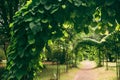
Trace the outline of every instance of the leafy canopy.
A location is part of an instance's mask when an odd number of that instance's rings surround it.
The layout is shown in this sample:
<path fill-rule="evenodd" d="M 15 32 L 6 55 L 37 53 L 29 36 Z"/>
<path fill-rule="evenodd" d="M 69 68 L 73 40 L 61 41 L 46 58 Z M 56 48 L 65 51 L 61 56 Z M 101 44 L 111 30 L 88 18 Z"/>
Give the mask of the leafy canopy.
<path fill-rule="evenodd" d="M 13 23 L 10 24 L 11 32 L 11 43 L 8 49 L 7 54 L 8 58 L 7 65 L 7 71 L 5 77 L 4 75 L 4 79 L 9 80 L 33 80 L 34 74 L 36 70 L 40 68 L 42 66 L 39 61 L 40 52 L 41 52 L 44 46 L 49 39 L 54 38 L 61 37 L 63 32 L 63 25 L 65 22 L 69 22 L 74 25 L 74 30 L 75 28 L 76 32 L 84 31 L 85 33 L 89 33 L 88 27 L 93 25 L 97 26 L 98 30 L 104 32 L 105 30 L 109 30 L 110 31 L 115 29 L 117 22 L 119 25 L 120 21 L 119 22 L 120 18 L 119 12 L 120 12 L 119 6 L 120 1 L 118 0 L 29 0 L 26 5 L 21 8 L 15 15 L 13 19 Z M 40 63 L 40 67 L 39 66 Z"/>

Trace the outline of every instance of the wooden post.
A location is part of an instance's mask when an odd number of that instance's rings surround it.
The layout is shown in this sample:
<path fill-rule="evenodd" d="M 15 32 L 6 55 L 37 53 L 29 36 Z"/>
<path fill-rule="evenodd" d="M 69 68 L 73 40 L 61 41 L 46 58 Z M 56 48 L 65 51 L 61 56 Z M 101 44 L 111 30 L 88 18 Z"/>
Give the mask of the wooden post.
<path fill-rule="evenodd" d="M 120 57 L 119 55 L 118 64 L 118 80 L 120 80 Z"/>
<path fill-rule="evenodd" d="M 100 48 L 99 46 L 98 53 L 99 62 L 98 64 L 99 68 L 102 64 L 101 63 L 101 57 Z"/>
<path fill-rule="evenodd" d="M 57 74 L 56 78 L 57 76 L 56 80 L 59 80 L 59 67 L 58 58 L 57 60 Z"/>
<path fill-rule="evenodd" d="M 106 51 L 106 70 L 108 70 L 108 56 Z"/>
<path fill-rule="evenodd" d="M 116 63 L 116 68 L 117 80 L 120 80 L 120 57 L 119 52 L 116 56 L 116 60 L 117 58 Z"/>

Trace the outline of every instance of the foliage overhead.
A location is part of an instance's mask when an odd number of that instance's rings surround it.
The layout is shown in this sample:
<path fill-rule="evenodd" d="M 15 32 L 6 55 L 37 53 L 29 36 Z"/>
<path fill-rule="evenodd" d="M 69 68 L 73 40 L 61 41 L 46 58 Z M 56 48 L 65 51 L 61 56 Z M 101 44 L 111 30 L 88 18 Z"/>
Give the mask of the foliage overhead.
<path fill-rule="evenodd" d="M 27 1 L 25 0 L 0 0 L 0 45 L 3 45 L 3 49 L 5 53 L 6 56 L 6 50 L 9 44 L 10 38 L 10 30 L 9 25 L 13 20 L 13 15 L 14 17 L 16 10 L 17 12 L 22 5 L 23 7 L 23 4 Z"/>
<path fill-rule="evenodd" d="M 119 6 L 120 0 L 53 0 L 29 0 L 26 5 L 19 10 L 15 15 L 13 19 L 13 23 L 10 24 L 11 32 L 11 42 L 7 52 L 8 61 L 7 62 L 7 71 L 5 76 L 4 74 L 4 79 L 9 80 L 33 80 L 34 74 L 36 69 L 38 69 L 39 63 L 41 67 L 42 66 L 40 62 L 39 61 L 39 54 L 42 50 L 44 46 L 49 39 L 54 38 L 61 37 L 62 35 L 63 25 L 66 21 L 72 23 L 76 32 L 84 31 L 85 33 L 89 33 L 89 31 L 88 27 L 93 25 L 97 26 L 99 32 L 100 31 L 104 32 L 107 30 L 112 31 L 110 30 L 114 30 L 116 26 L 120 23 L 120 17 L 119 13 L 120 11 Z"/>
<path fill-rule="evenodd" d="M 89 46 L 93 46 L 97 48 L 101 51 L 104 51 L 105 54 L 109 55 L 110 60 L 111 58 L 111 56 L 116 56 L 114 55 L 119 54 L 119 50 L 118 50 L 120 47 L 120 43 L 119 45 L 120 40 L 119 36 L 120 38 L 120 31 L 115 31 L 111 33 L 101 39 L 101 41 L 98 41 L 94 39 L 89 38 L 85 38 L 81 41 L 80 41 L 77 43 L 76 44 L 74 48 L 75 53 L 78 53 L 79 51 L 80 46 L 82 48 L 86 47 L 88 45 Z"/>

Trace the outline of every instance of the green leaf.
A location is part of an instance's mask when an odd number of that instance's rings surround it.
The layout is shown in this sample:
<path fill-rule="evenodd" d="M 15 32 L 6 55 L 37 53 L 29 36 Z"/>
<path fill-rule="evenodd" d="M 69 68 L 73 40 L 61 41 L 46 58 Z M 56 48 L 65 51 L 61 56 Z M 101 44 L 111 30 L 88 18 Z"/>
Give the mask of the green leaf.
<path fill-rule="evenodd" d="M 73 3 L 73 0 L 67 0 L 71 3 Z"/>
<path fill-rule="evenodd" d="M 64 36 L 67 37 L 70 35 L 65 31 L 63 31 Z"/>
<path fill-rule="evenodd" d="M 108 6 L 112 6 L 110 5 L 114 4 L 115 0 L 105 0 L 105 4 Z"/>
<path fill-rule="evenodd" d="M 65 41 L 65 38 L 61 37 L 63 38 L 60 38 L 61 41 Z"/>
<path fill-rule="evenodd" d="M 52 5 L 51 4 L 48 4 L 44 5 L 44 7 L 46 10 L 50 10 L 52 7 Z"/>
<path fill-rule="evenodd" d="M 23 64 L 19 64 L 18 68 L 21 69 L 23 66 Z"/>
<path fill-rule="evenodd" d="M 41 22 L 43 23 L 47 23 L 48 21 L 48 19 L 42 19 Z"/>
<path fill-rule="evenodd" d="M 47 0 L 40 0 L 40 3 L 44 5 L 45 4 L 47 3 Z"/>
<path fill-rule="evenodd" d="M 75 0 L 74 5 L 78 7 L 81 5 L 82 5 L 82 1 L 80 0 Z"/>
<path fill-rule="evenodd" d="M 34 57 L 36 54 L 36 48 L 32 48 L 32 53 L 31 53 Z"/>
<path fill-rule="evenodd" d="M 28 43 L 30 44 L 34 44 L 35 42 L 34 36 L 32 35 L 28 35 Z"/>
<path fill-rule="evenodd" d="M 34 20 L 32 19 L 34 18 L 30 17 L 26 19 L 25 18 L 25 22 L 28 22 Z"/>
<path fill-rule="evenodd" d="M 52 9 L 52 11 L 50 13 L 52 14 L 56 12 L 56 10 L 57 12 L 59 8 L 54 8 L 56 9 Z"/>
<path fill-rule="evenodd" d="M 21 51 L 17 52 L 20 54 L 20 58 L 23 58 L 24 57 L 24 53 L 22 49 Z"/>
<path fill-rule="evenodd" d="M 44 10 L 43 9 L 39 9 L 38 12 L 42 14 L 44 13 Z"/>
<path fill-rule="evenodd" d="M 85 26 L 84 31 L 87 35 L 89 33 L 89 29 L 90 28 L 86 27 Z"/>
<path fill-rule="evenodd" d="M 13 27 L 14 23 L 11 23 L 9 26 L 10 28 Z"/>
<path fill-rule="evenodd" d="M 95 31 L 96 34 L 99 34 L 100 32 L 99 28 L 98 30 L 97 28 Z"/>
<path fill-rule="evenodd" d="M 52 40 L 48 40 L 48 44 L 52 44 L 51 45 L 53 44 Z"/>
<path fill-rule="evenodd" d="M 18 70 L 15 75 L 16 75 L 17 79 L 17 80 L 21 80 L 25 73 L 25 70 Z"/>
<path fill-rule="evenodd" d="M 32 21 L 29 25 L 31 29 L 37 25 L 33 22 Z"/>
<path fill-rule="evenodd" d="M 42 68 L 43 67 L 43 63 L 40 61 L 39 60 L 39 64 Z"/>
<path fill-rule="evenodd" d="M 11 80 L 15 78 L 15 76 L 14 75 L 10 75 L 8 78 L 8 80 Z"/>
<path fill-rule="evenodd" d="M 32 48 L 32 51 L 35 52 L 36 50 L 36 48 Z"/>
<path fill-rule="evenodd" d="M 97 26 L 97 22 L 92 22 L 91 25 L 91 27 L 96 27 Z"/>
<path fill-rule="evenodd" d="M 33 34 L 36 35 L 38 33 L 36 32 L 42 31 L 42 29 L 40 25 L 41 25 L 40 22 L 36 23 L 32 22 L 29 24 L 31 31 L 32 29 Z"/>

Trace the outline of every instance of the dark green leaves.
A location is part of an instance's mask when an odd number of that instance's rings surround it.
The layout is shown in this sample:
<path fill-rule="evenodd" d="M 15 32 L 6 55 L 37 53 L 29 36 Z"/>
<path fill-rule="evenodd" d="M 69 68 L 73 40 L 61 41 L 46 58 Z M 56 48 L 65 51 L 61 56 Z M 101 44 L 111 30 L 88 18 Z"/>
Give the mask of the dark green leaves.
<path fill-rule="evenodd" d="M 52 8 L 52 4 L 47 4 L 45 6 L 44 4 L 44 8 L 47 10 L 50 10 Z"/>
<path fill-rule="evenodd" d="M 47 0 L 40 0 L 40 3 L 44 5 L 47 3 Z"/>
<path fill-rule="evenodd" d="M 105 0 L 105 5 L 110 6 L 114 4 L 115 0 Z"/>
<path fill-rule="evenodd" d="M 21 80 L 23 76 L 25 73 L 26 72 L 22 70 L 18 70 L 16 73 L 17 80 Z"/>
<path fill-rule="evenodd" d="M 39 9 L 38 12 L 42 14 L 44 13 L 44 10 L 43 9 Z"/>
<path fill-rule="evenodd" d="M 33 19 L 34 18 L 30 17 L 26 19 L 25 18 L 25 22 L 29 22 L 33 20 Z"/>
<path fill-rule="evenodd" d="M 59 8 L 54 8 L 53 10 L 52 8 L 51 14 L 55 13 Z"/>
<path fill-rule="evenodd" d="M 48 19 L 42 19 L 41 22 L 44 23 L 48 23 Z"/>
<path fill-rule="evenodd" d="M 89 29 L 90 28 L 86 27 L 85 26 L 84 31 L 87 35 L 89 33 Z"/>
<path fill-rule="evenodd" d="M 16 14 L 14 18 L 13 24 L 10 25 L 11 29 L 12 36 L 11 37 L 11 42 L 10 47 L 7 53 L 8 55 L 8 63 L 7 68 L 9 72 L 8 75 L 9 75 L 6 80 L 7 80 L 12 77 L 15 80 L 16 80 L 15 76 L 19 80 L 24 80 L 25 77 L 26 79 L 27 80 L 33 80 L 33 75 L 35 71 L 39 64 L 39 54 L 42 50 L 44 46 L 49 39 L 56 38 L 63 36 L 63 30 L 66 28 L 62 25 L 66 22 L 70 22 L 72 24 L 72 28 L 76 30 L 76 32 L 84 31 L 87 35 L 89 32 L 89 26 L 91 26 L 97 28 L 95 32 L 101 32 L 105 34 L 106 30 L 111 31 L 115 29 L 116 25 L 116 24 L 120 23 L 120 18 L 119 14 L 120 12 L 118 2 L 117 4 L 115 0 L 105 0 L 107 1 L 101 0 L 54 0 L 56 1 L 48 0 L 31 0 L 18 12 Z M 65 34 L 65 38 L 69 36 Z M 25 72 L 20 70 L 22 70 L 25 69 Z M 72 34 L 71 31 L 70 34 Z M 11 73 L 14 72 L 14 74 Z M 69 25 L 71 24 L 66 24 Z M 31 65 L 36 65 L 34 66 Z"/>
<path fill-rule="evenodd" d="M 83 2 L 80 0 L 74 0 L 74 5 L 78 7 L 81 5 L 82 5 Z"/>
<path fill-rule="evenodd" d="M 41 24 L 42 23 L 36 23 L 32 22 L 29 24 L 31 31 L 32 29 L 33 34 L 36 35 L 38 33 L 36 32 L 42 31 Z"/>
<path fill-rule="evenodd" d="M 28 35 L 28 43 L 30 44 L 34 44 L 35 42 L 34 35 Z"/>

